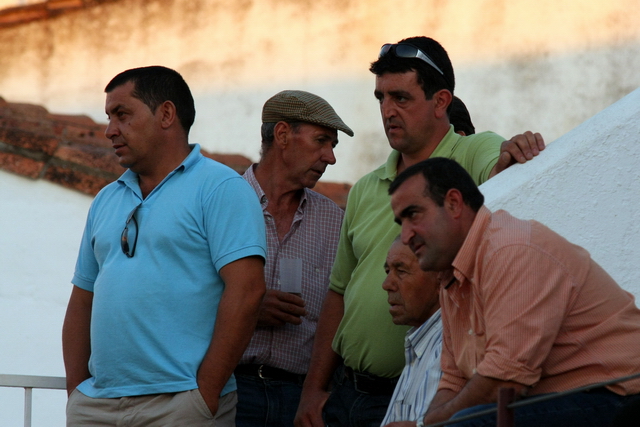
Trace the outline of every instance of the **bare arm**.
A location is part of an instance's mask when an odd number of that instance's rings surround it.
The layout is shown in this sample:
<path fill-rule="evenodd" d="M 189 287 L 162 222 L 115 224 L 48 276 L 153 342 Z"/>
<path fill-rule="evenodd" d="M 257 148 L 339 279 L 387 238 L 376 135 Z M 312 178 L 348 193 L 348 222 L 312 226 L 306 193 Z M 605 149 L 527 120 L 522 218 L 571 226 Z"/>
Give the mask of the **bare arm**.
<path fill-rule="evenodd" d="M 490 178 L 501 172 L 517 162 L 524 163 L 532 159 L 540 153 L 546 147 L 543 138 L 539 133 L 533 133 L 527 130 L 524 134 L 520 134 L 513 137 L 508 141 L 503 141 L 500 151 L 500 156 L 490 173 L 489 178 Z"/>
<path fill-rule="evenodd" d="M 63 356 L 66 374 L 67 388 L 68 396 L 81 383 L 90 377 L 88 364 L 91 352 L 90 337 L 90 326 L 92 310 L 93 293 L 82 289 L 76 286 L 73 286 L 63 325 L 62 336 Z"/>
<path fill-rule="evenodd" d="M 332 342 L 344 313 L 344 300 L 342 295 L 334 291 L 329 290 L 324 301 L 316 332 L 310 366 L 303 388 L 300 402 L 294 423 L 298 427 L 324 427 L 322 416 L 322 409 L 329 396 L 328 389 L 332 374 L 340 363 L 340 357 L 332 350 Z"/>
<path fill-rule="evenodd" d="M 431 404 L 424 419 L 425 425 L 447 420 L 457 412 L 463 409 L 478 405 L 492 403 L 496 403 L 498 391 L 501 387 L 510 387 L 515 388 L 517 394 L 524 394 L 527 389 L 524 385 L 513 382 L 500 380 L 482 376 L 475 373 L 461 391 L 457 394 L 450 390 L 445 389 L 439 390 Z"/>
<path fill-rule="evenodd" d="M 263 261 L 261 257 L 253 256 L 240 259 L 224 266 L 219 272 L 225 284 L 225 288 L 220 301 L 213 335 L 211 344 L 198 370 L 197 381 L 200 392 L 213 414 L 217 412 L 219 396 L 224 386 L 229 379 L 250 340 L 257 321 L 259 306 L 265 291 Z"/>

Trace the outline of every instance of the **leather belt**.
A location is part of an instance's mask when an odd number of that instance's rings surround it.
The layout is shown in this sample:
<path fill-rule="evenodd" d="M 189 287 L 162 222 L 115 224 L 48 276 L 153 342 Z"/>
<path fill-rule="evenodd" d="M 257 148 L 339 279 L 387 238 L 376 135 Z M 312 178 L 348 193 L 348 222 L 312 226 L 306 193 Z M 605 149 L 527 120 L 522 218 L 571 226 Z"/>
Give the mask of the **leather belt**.
<path fill-rule="evenodd" d="M 241 375 L 257 377 L 264 380 L 277 380 L 290 382 L 302 385 L 306 376 L 303 374 L 297 374 L 281 369 L 272 367 L 262 364 L 242 364 L 237 366 L 234 372 L 239 375 Z"/>
<path fill-rule="evenodd" d="M 392 395 L 399 378 L 400 377 L 390 378 L 386 378 L 363 372 L 356 371 L 344 365 L 344 376 L 353 382 L 355 390 L 362 393 L 374 395 Z"/>

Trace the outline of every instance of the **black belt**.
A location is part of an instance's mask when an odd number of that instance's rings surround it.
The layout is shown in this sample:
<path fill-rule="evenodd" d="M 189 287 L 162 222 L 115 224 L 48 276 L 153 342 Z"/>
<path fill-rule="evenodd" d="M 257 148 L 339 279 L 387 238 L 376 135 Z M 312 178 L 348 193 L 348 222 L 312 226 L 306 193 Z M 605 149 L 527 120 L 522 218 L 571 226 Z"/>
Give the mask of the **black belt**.
<path fill-rule="evenodd" d="M 237 366 L 234 372 L 239 375 L 258 377 L 264 380 L 277 380 L 290 382 L 302 385 L 306 376 L 303 374 L 296 374 L 282 369 L 276 368 L 261 364 L 242 364 Z"/>
<path fill-rule="evenodd" d="M 374 395 L 392 395 L 399 378 L 400 377 L 390 378 L 386 378 L 363 372 L 354 371 L 354 370 L 344 365 L 344 376 L 353 382 L 355 390 L 362 393 Z"/>

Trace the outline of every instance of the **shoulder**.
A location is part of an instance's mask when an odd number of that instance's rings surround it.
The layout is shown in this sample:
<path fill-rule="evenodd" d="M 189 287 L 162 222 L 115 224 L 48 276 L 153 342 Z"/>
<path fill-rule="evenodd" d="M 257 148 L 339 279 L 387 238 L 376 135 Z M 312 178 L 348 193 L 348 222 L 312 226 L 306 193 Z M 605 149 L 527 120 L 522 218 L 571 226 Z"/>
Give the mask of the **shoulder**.
<path fill-rule="evenodd" d="M 196 186 L 206 187 L 209 191 L 228 186 L 250 189 L 254 194 L 255 192 L 245 178 L 241 175 L 231 168 L 216 161 L 203 156 L 197 163 L 193 165 L 190 172 L 192 181 Z"/>
<path fill-rule="evenodd" d="M 467 141 L 476 142 L 481 141 L 498 142 L 502 143 L 505 139 L 505 138 L 491 131 L 487 131 L 478 133 L 471 135 L 461 137 Z"/>
<path fill-rule="evenodd" d="M 334 202 L 329 198 L 311 189 L 307 188 L 305 190 L 306 196 L 310 204 L 311 204 L 315 207 L 320 207 L 323 209 L 329 210 L 335 212 L 342 212 L 342 209 Z"/>
<path fill-rule="evenodd" d="M 581 264 L 588 252 L 583 249 L 574 245 L 563 237 L 543 224 L 533 220 L 527 220 L 516 218 L 505 211 L 499 210 L 491 215 L 491 220 L 484 233 L 484 239 L 480 252 L 485 254 L 485 262 L 501 264 L 507 262 L 513 266 L 517 259 L 526 259 L 529 268 L 540 268 L 546 262 L 556 265 L 563 266 L 571 265 L 574 261 Z"/>
<path fill-rule="evenodd" d="M 374 170 L 361 177 L 353 186 L 349 194 L 353 193 L 358 194 L 363 192 L 366 193 L 382 189 L 386 191 L 390 183 L 390 179 L 384 178 L 388 171 L 385 163 Z"/>
<path fill-rule="evenodd" d="M 344 214 L 344 210 L 340 208 L 337 204 L 327 197 L 317 192 L 310 189 L 305 189 L 307 200 L 306 213 L 314 216 L 318 216 L 323 219 L 330 220 L 336 224 L 341 225 Z"/>
<path fill-rule="evenodd" d="M 108 184 L 101 189 L 94 198 L 94 202 L 101 199 L 110 197 L 110 196 L 123 190 L 124 184 L 117 180 Z"/>
<path fill-rule="evenodd" d="M 490 214 L 489 219 L 483 234 L 483 243 L 490 253 L 494 253 L 505 247 L 522 244 L 527 245 L 531 242 L 531 221 L 519 219 L 515 217 L 503 210 L 499 210 Z"/>
<path fill-rule="evenodd" d="M 91 204 L 90 212 L 97 208 L 108 208 L 111 204 L 110 202 L 116 197 L 120 196 L 126 191 L 130 191 L 125 184 L 116 180 L 103 187 L 94 198 Z"/>
<path fill-rule="evenodd" d="M 227 166 L 219 162 L 201 155 L 199 160 L 193 165 L 195 170 L 200 173 L 203 173 L 220 177 L 220 178 L 231 177 L 236 178 L 234 177 L 243 178 L 239 173 Z"/>
<path fill-rule="evenodd" d="M 502 136 L 490 131 L 483 132 L 466 136 L 458 136 L 454 146 L 457 150 L 472 151 L 480 151 L 490 149 L 498 150 L 505 139 Z"/>

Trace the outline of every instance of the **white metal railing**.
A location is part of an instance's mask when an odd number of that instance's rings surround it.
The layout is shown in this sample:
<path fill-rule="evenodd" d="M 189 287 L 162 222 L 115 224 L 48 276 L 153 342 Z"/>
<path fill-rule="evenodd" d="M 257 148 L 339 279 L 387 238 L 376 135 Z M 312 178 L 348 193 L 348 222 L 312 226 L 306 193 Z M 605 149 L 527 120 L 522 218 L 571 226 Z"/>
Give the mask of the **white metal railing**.
<path fill-rule="evenodd" d="M 31 427 L 32 407 L 32 392 L 34 388 L 41 389 L 53 389 L 66 390 L 66 379 L 63 377 L 37 376 L 27 375 L 20 375 L 0 374 L 0 387 L 13 387 L 24 388 L 25 392 L 24 411 L 24 427 Z"/>

